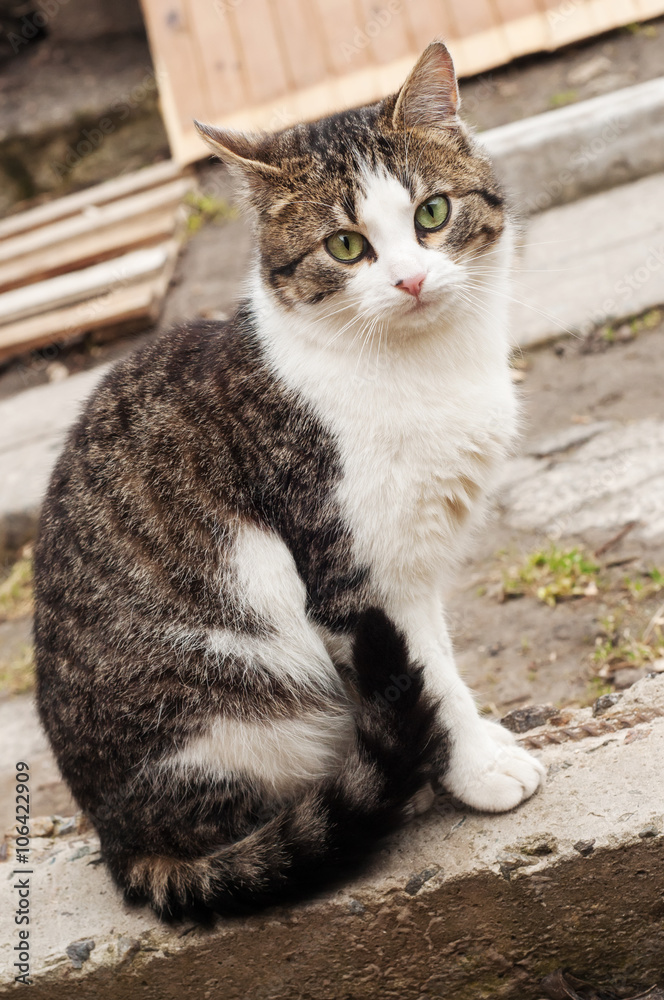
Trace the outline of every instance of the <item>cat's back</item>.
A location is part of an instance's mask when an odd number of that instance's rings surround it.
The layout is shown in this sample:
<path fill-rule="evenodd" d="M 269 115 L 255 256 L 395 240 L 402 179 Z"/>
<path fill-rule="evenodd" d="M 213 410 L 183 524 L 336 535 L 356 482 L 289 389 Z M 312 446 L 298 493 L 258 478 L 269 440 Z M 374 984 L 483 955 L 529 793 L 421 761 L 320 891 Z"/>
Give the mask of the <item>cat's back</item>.
<path fill-rule="evenodd" d="M 226 627 L 235 610 L 231 602 L 220 603 L 219 580 L 232 553 L 233 524 L 246 501 L 247 486 L 238 462 L 251 428 L 242 424 L 248 407 L 265 405 L 270 379 L 252 335 L 250 321 L 241 315 L 226 324 L 204 322 L 176 329 L 124 359 L 110 371 L 94 391 L 69 436 L 53 473 L 43 507 L 35 548 L 35 640 L 38 706 L 62 766 L 70 773 L 81 771 L 80 759 L 93 759 L 102 737 L 112 742 L 119 704 L 126 704 L 133 720 L 147 713 L 143 729 L 153 732 L 152 705 L 161 685 L 165 694 L 176 690 L 180 662 L 174 647 L 181 626 L 193 632 Z M 111 750 L 113 759 L 126 765 L 123 740 Z"/>
<path fill-rule="evenodd" d="M 192 443 L 192 431 L 225 424 L 234 411 L 241 386 L 245 387 L 249 378 L 259 381 L 263 370 L 258 347 L 252 336 L 250 321 L 241 314 L 226 323 L 202 322 L 175 327 L 151 343 L 137 350 L 115 365 L 100 382 L 88 400 L 65 445 L 57 470 L 71 469 L 74 456 L 86 454 L 98 470 L 122 460 L 136 462 L 157 446 L 168 463 L 167 449 L 173 445 L 183 452 L 185 444 Z"/>
<path fill-rule="evenodd" d="M 155 520 L 176 533 L 186 530 L 186 523 L 207 518 L 207 506 L 235 502 L 238 483 L 233 460 L 246 444 L 249 433 L 247 411 L 269 398 L 269 375 L 252 332 L 251 318 L 241 311 L 227 323 L 200 322 L 176 328 L 128 356 L 112 368 L 95 389 L 71 431 L 53 473 L 43 507 L 38 544 L 38 560 L 54 530 L 76 532 L 80 544 L 116 534 L 143 534 Z"/>
<path fill-rule="evenodd" d="M 332 445 L 306 405 L 273 372 L 256 337 L 251 312 L 241 307 L 229 323 L 199 322 L 175 330 L 137 351 L 114 367 L 95 390 L 71 432 L 55 468 L 43 506 L 35 550 L 36 646 L 44 653 L 67 645 L 74 636 L 98 643 L 100 636 L 118 633 L 117 617 L 121 614 L 125 631 L 128 619 L 148 621 L 153 632 L 176 620 L 217 628 L 221 620 L 220 585 L 233 558 L 233 541 L 241 523 L 287 531 L 307 495 L 327 495 L 337 472 Z"/>

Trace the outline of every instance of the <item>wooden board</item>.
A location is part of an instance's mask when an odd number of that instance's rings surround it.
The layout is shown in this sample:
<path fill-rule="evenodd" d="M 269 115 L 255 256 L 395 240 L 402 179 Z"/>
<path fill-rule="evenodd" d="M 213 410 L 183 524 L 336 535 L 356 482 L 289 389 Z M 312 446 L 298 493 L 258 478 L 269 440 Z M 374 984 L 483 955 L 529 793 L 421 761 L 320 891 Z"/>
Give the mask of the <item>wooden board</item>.
<path fill-rule="evenodd" d="M 194 186 L 194 176 L 183 176 L 181 168 L 172 161 L 131 174 L 14 216 L 0 223 L 0 360 L 56 341 L 65 342 L 91 330 L 142 318 L 147 325 L 154 320 L 161 306 L 184 233 L 186 213 L 182 206 L 183 199 Z"/>
<path fill-rule="evenodd" d="M 57 243 L 0 265 L 0 293 L 42 281 L 112 259 L 117 259 L 118 255 L 131 249 L 145 248 L 174 235 L 177 225 L 176 215 L 173 210 L 163 209 L 106 226 L 100 230 L 94 229 L 76 238 Z"/>
<path fill-rule="evenodd" d="M 177 224 L 177 208 L 192 186 L 188 178 L 180 178 L 165 185 L 104 204 L 91 204 L 76 214 L 22 233 L 0 242 L 0 287 L 2 291 L 101 261 L 130 248 L 148 244 L 173 233 Z"/>
<path fill-rule="evenodd" d="M 104 205 L 133 194 L 159 186 L 182 177 L 182 167 L 171 159 L 151 167 L 145 168 L 49 202 L 30 210 L 21 212 L 0 221 L 0 241 L 33 230 L 79 213 L 91 207 Z"/>
<path fill-rule="evenodd" d="M 173 251 L 171 243 L 164 243 L 150 248 L 138 250 L 92 266 L 7 292 L 0 296 L 0 324 L 7 324 L 23 318 L 42 314 L 61 307 L 101 295 L 118 287 L 125 287 L 147 277 L 160 274 L 166 265 Z"/>
<path fill-rule="evenodd" d="M 86 332 L 143 318 L 149 323 L 157 318 L 167 286 L 170 274 L 164 273 L 128 287 L 120 287 L 77 304 L 54 310 L 45 315 L 34 316 L 0 327 L 0 362 L 23 352 L 39 348 L 55 342 L 64 343 Z"/>
<path fill-rule="evenodd" d="M 142 0 L 167 129 L 174 157 L 183 165 L 210 154 L 193 128 L 193 118 L 232 128 L 276 130 L 291 124 L 378 99 L 399 87 L 421 50 L 435 37 L 442 37 L 450 47 L 460 77 L 478 74 L 528 53 L 557 48 L 570 42 L 664 13 L 664 0 Z"/>

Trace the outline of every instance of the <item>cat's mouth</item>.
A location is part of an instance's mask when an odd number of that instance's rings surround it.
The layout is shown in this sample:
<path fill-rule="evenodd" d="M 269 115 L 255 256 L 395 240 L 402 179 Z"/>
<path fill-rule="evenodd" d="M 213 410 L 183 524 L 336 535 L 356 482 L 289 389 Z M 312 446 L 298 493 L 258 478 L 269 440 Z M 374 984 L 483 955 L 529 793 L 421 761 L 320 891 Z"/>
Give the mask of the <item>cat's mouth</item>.
<path fill-rule="evenodd" d="M 411 315 L 413 314 L 420 313 L 428 309 L 433 303 L 434 299 L 430 297 L 424 298 L 418 297 L 412 299 L 412 302 L 408 304 L 407 314 Z"/>

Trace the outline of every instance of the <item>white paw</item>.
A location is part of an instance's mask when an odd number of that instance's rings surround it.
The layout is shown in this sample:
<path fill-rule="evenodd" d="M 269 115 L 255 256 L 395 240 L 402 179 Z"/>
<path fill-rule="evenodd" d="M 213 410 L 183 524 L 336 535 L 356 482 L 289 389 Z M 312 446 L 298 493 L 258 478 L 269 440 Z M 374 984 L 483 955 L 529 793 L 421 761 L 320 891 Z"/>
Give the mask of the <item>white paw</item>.
<path fill-rule="evenodd" d="M 487 720 L 480 720 L 480 726 L 464 739 L 458 741 L 453 750 L 450 766 L 444 780 L 445 787 L 457 798 L 466 804 L 480 811 L 501 812 L 512 809 L 531 796 L 543 782 L 546 773 L 542 764 L 524 749 L 517 745 L 513 734 L 498 724 Z"/>

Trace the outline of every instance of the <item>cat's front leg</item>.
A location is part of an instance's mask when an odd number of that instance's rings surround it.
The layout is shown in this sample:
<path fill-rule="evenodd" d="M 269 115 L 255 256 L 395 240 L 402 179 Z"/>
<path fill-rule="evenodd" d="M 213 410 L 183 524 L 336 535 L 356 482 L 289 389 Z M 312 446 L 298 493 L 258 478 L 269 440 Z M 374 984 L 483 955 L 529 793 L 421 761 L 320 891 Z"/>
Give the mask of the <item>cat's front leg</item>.
<path fill-rule="evenodd" d="M 500 812 L 510 810 L 532 795 L 544 781 L 545 769 L 538 760 L 517 744 L 513 734 L 498 724 L 480 716 L 471 693 L 458 674 L 447 628 L 437 602 L 432 601 L 429 609 L 404 610 L 398 617 L 407 637 L 412 657 L 424 665 L 426 684 L 440 701 L 441 721 L 450 736 L 449 764 L 442 778 L 445 788 L 467 805 L 482 811 Z"/>

